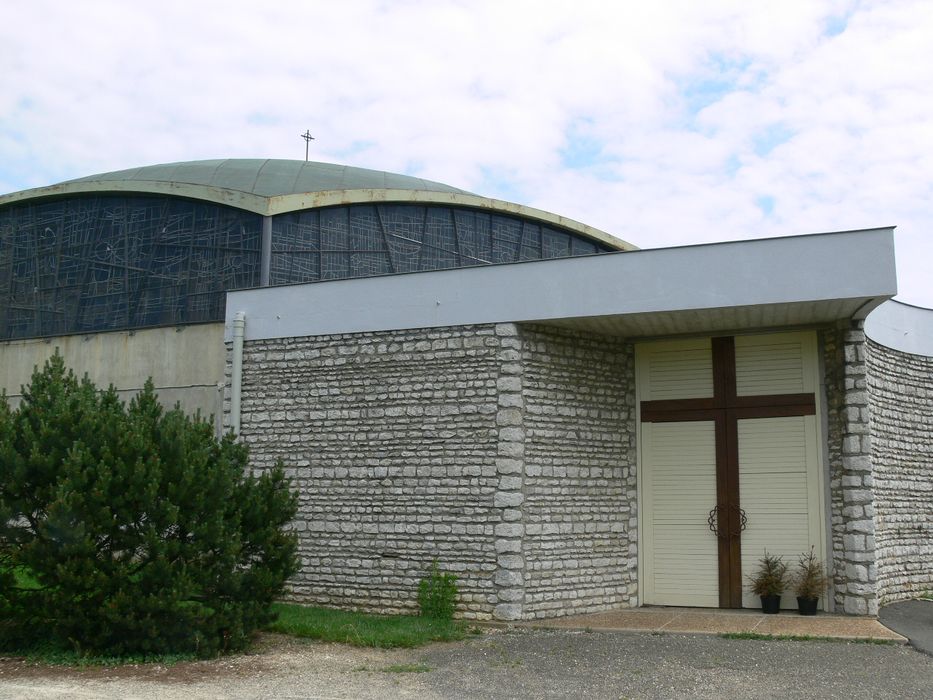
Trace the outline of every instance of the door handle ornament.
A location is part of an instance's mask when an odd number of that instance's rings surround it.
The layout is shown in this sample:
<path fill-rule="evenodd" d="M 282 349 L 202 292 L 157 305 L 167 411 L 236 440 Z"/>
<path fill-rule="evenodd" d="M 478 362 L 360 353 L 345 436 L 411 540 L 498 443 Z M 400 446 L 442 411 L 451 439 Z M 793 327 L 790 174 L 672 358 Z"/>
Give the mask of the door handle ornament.
<path fill-rule="evenodd" d="M 732 505 L 735 511 L 737 517 L 733 520 L 733 523 L 738 523 L 739 527 L 738 531 L 732 533 L 732 537 L 738 537 L 742 531 L 744 531 L 747 527 L 747 514 L 743 509 L 736 505 Z"/>
<path fill-rule="evenodd" d="M 719 539 L 725 539 L 728 535 L 720 531 L 719 525 L 720 515 L 724 507 L 721 505 L 717 505 L 709 512 L 708 523 L 710 531 L 714 533 Z"/>
<path fill-rule="evenodd" d="M 720 539 L 728 539 L 740 536 L 741 532 L 747 529 L 747 514 L 743 509 L 736 505 L 732 504 L 728 506 L 720 504 L 712 509 L 709 513 L 708 520 L 709 529 Z M 738 525 L 738 529 L 727 532 L 720 529 L 719 525 L 721 517 L 728 507 L 735 515 L 733 522 Z"/>

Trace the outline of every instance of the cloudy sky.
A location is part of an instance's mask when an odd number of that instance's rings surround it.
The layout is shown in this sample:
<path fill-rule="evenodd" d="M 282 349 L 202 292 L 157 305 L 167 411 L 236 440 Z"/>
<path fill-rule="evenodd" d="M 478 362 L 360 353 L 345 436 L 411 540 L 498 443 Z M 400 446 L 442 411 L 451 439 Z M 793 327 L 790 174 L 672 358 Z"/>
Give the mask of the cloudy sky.
<path fill-rule="evenodd" d="M 311 159 L 407 173 L 569 216 L 646 248 L 691 243 L 896 225 L 901 301 L 933 307 L 933 3 L 928 0 L 671 1 L 345 0 L 258 3 L 253 0 L 136 2 L 5 0 L 0 42 L 0 192 L 9 192 L 103 171 L 171 161 L 234 157 L 305 158 L 301 131 L 311 129 Z"/>

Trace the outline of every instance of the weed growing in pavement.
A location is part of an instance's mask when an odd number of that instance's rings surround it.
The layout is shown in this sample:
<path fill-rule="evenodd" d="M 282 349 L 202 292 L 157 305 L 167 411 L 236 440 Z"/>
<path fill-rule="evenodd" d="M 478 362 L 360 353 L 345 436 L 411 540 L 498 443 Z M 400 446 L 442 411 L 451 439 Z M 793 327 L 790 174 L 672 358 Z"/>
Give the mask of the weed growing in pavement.
<path fill-rule="evenodd" d="M 717 636 L 726 639 L 754 640 L 765 641 L 802 641 L 858 643 L 864 644 L 887 645 L 891 645 L 896 643 L 892 640 L 872 638 L 843 638 L 808 635 L 775 635 L 750 632 L 739 632 L 737 633 L 722 633 Z"/>
<path fill-rule="evenodd" d="M 410 664 L 393 664 L 381 670 L 386 673 L 421 673 L 430 672 L 432 669 L 424 663 L 412 663 Z"/>

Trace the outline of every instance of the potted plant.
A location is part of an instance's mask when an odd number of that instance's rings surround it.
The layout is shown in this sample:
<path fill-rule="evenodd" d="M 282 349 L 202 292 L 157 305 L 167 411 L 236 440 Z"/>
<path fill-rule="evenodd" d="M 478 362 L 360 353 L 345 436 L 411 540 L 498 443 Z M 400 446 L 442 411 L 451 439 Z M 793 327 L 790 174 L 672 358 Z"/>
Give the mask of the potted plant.
<path fill-rule="evenodd" d="M 813 545 L 808 553 L 800 555 L 796 570 L 793 577 L 793 584 L 797 597 L 799 615 L 816 615 L 818 599 L 828 586 L 828 579 L 824 572 L 822 562 L 816 558 Z"/>
<path fill-rule="evenodd" d="M 770 555 L 765 550 L 764 555 L 760 560 L 757 571 L 750 578 L 752 592 L 760 597 L 763 614 L 775 614 L 779 612 L 781 596 L 786 587 L 787 579 L 787 567 L 781 556 Z"/>

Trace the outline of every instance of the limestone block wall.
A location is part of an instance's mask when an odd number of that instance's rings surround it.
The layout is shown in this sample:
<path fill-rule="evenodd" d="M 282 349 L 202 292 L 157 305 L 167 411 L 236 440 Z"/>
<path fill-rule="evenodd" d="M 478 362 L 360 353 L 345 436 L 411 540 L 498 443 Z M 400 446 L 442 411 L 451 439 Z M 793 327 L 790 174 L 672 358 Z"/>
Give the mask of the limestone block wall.
<path fill-rule="evenodd" d="M 280 339 L 245 343 L 240 436 L 250 445 L 256 468 L 269 467 L 281 458 L 301 498 L 296 522 L 301 570 L 290 583 L 289 597 L 303 602 L 391 613 L 415 611 L 417 584 L 436 558 L 443 569 L 459 575 L 462 616 L 488 619 L 497 600 L 493 580 L 496 569 L 495 529 L 503 520 L 501 507 L 496 504 L 497 484 L 498 340 L 493 326 Z"/>
<path fill-rule="evenodd" d="M 933 358 L 903 352 L 868 341 L 868 379 L 872 438 L 871 451 L 874 468 L 875 519 L 877 544 L 879 594 L 883 603 L 914 596 L 933 589 Z"/>
<path fill-rule="evenodd" d="M 303 602 L 392 613 L 415 611 L 417 584 L 435 560 L 459 577 L 461 617 L 512 620 L 602 609 L 635 602 L 636 557 L 634 440 L 631 349 L 617 342 L 569 332 L 502 324 L 250 341 L 244 347 L 241 438 L 250 445 L 255 469 L 268 468 L 281 458 L 301 497 L 296 527 L 302 569 L 290 583 L 289 597 Z"/>
<path fill-rule="evenodd" d="M 612 339 L 543 327 L 521 328 L 522 388 L 525 439 L 524 514 L 525 531 L 524 550 L 526 561 L 524 603 L 524 618 L 594 611 L 613 607 L 637 605 L 637 540 L 634 369 L 633 346 Z"/>
<path fill-rule="evenodd" d="M 874 517 L 870 419 L 871 413 L 867 388 L 865 338 L 861 321 L 847 326 L 825 330 L 819 335 L 823 349 L 825 390 L 828 429 L 827 440 L 828 444 L 832 550 L 832 583 L 836 610 L 850 614 L 873 615 L 878 611 L 875 526 Z"/>

